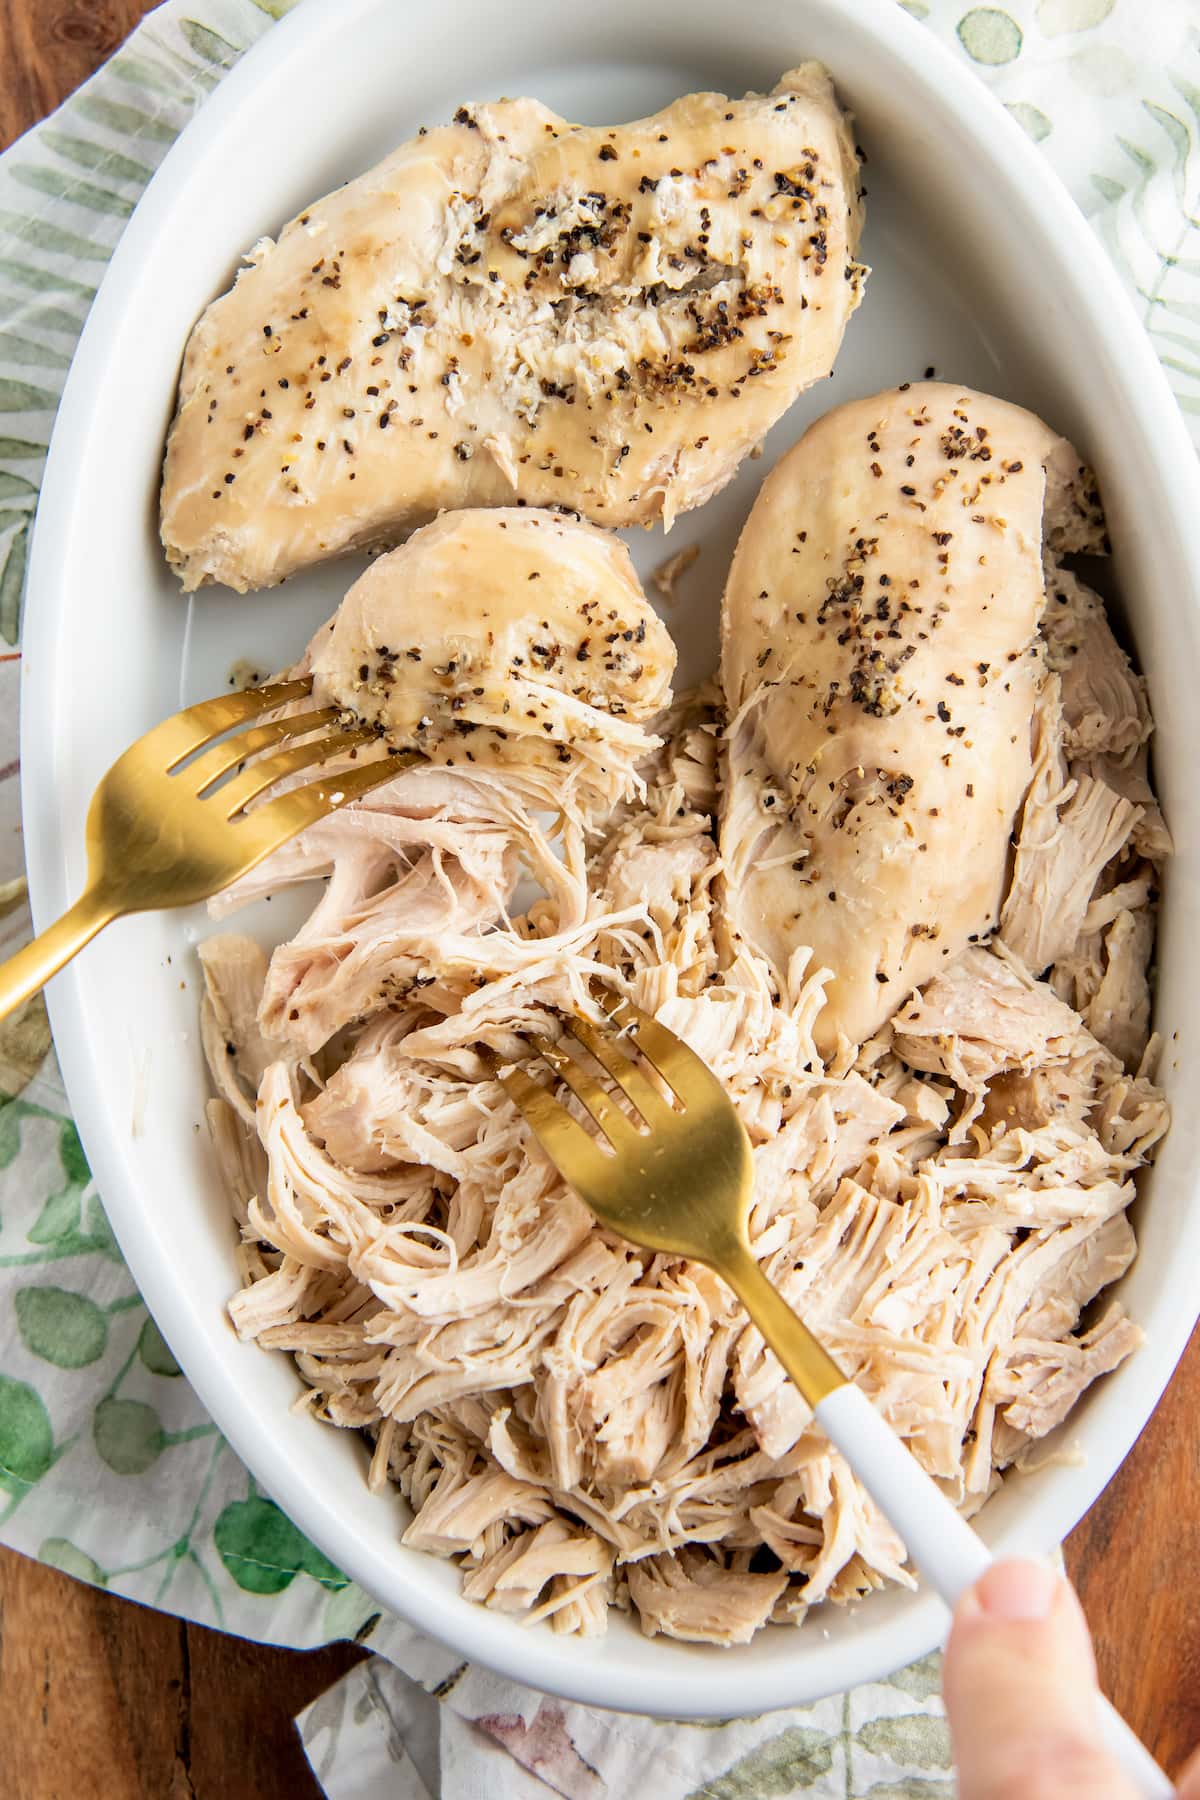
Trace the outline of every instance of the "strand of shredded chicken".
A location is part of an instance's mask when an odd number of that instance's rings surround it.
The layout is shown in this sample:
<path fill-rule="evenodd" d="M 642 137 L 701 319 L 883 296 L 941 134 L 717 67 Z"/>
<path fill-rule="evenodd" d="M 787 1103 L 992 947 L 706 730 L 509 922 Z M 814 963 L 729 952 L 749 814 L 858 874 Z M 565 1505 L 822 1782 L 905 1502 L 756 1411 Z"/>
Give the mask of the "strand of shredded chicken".
<path fill-rule="evenodd" d="M 972 947 L 915 995 L 873 1040 L 823 1066 L 812 1037 L 827 975 L 795 953 L 781 994 L 755 954 L 721 952 L 715 836 L 718 716 L 702 695 L 657 722 L 664 742 L 616 780 L 623 798 L 606 816 L 569 791 L 558 799 L 570 854 L 556 861 L 536 774 L 414 770 L 286 848 L 235 899 L 333 869 L 328 889 L 303 931 L 268 958 L 245 937 L 205 943 L 205 1039 L 218 1095 L 209 1114 L 240 1230 L 244 1287 L 230 1305 L 240 1335 L 293 1355 L 314 1414 L 371 1439 L 371 1486 L 395 1484 L 413 1509 L 404 1542 L 458 1562 L 466 1596 L 565 1632 L 602 1633 L 610 1606 L 634 1609 L 644 1631 L 724 1645 L 910 1575 L 903 1548 L 721 1282 L 701 1266 L 640 1251 L 602 1230 L 537 1151 L 513 1106 L 476 1057 L 479 1043 L 519 1055 L 518 1032 L 548 1029 L 598 975 L 677 1031 L 722 1078 L 755 1146 L 754 1254 L 963 1511 L 970 1514 L 1140 1339 L 1117 1301 L 1094 1303 L 1134 1257 L 1133 1178 L 1168 1125 L 1146 1027 L 1156 868 L 1167 838 L 1144 776 L 1145 697 L 1092 598 L 1061 577 L 1046 630 L 1052 668 L 1045 690 L 1002 938 Z M 520 918 L 508 917 L 518 865 L 537 873 L 547 896 Z"/>

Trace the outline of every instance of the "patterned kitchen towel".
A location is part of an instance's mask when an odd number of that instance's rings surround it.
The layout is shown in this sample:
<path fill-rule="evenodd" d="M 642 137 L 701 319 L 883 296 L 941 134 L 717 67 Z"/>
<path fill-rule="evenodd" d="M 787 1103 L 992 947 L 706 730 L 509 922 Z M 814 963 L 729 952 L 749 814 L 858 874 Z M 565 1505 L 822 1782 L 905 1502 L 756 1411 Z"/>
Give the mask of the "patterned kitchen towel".
<path fill-rule="evenodd" d="M 867 1684 L 811 1706 L 732 1721 L 659 1721 L 572 1705 L 523 1688 L 472 1665 L 459 1665 L 430 1692 L 427 1671 L 414 1681 L 403 1650 L 393 1664 L 378 1656 L 354 1669 L 301 1715 L 298 1723 L 306 1754 L 329 1800 L 440 1800 L 548 1800 L 551 1792 L 573 1800 L 781 1800 L 951 1800 L 954 1792 L 948 1738 L 939 1695 L 940 1655 L 929 1656 L 882 1683 Z"/>
<path fill-rule="evenodd" d="M 0 1540 L 84 1580 L 242 1635 L 301 1647 L 356 1636 L 381 1652 L 324 1695 L 298 1722 L 311 1764 L 333 1800 L 450 1800 L 627 1797 L 740 1800 L 794 1795 L 939 1800 L 953 1792 L 935 1659 L 812 1708 L 712 1726 L 657 1722 L 563 1705 L 471 1666 L 378 1609 L 261 1494 L 192 1395 L 126 1272 L 72 1123 L 40 999 L 0 1026 Z M 153 170 L 201 101 L 292 0 L 167 0 L 78 95 L 0 158 L 0 957 L 28 938 L 17 784 L 17 679 L 25 556 L 51 424 L 73 348 L 111 251 Z M 1200 39 L 1189 0 L 1013 0 L 1004 8 L 943 0 L 907 0 L 907 8 L 993 88 L 1070 186 L 1126 280 L 1200 441 Z"/>

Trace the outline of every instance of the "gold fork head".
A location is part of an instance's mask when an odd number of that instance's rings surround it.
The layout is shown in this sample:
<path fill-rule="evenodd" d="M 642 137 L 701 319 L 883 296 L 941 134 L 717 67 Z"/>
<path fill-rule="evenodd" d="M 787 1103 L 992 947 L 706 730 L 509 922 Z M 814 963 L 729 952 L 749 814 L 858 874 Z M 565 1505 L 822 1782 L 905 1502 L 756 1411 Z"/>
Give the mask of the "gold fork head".
<path fill-rule="evenodd" d="M 110 897 L 117 912 L 188 904 L 224 889 L 301 830 L 420 759 L 417 753 L 394 754 L 325 775 L 256 806 L 252 803 L 274 785 L 309 768 L 352 755 L 378 737 L 371 726 L 341 727 L 335 707 L 293 712 L 256 725 L 252 721 L 311 695 L 311 676 L 203 701 L 169 718 L 132 744 L 101 779 L 91 802 L 87 824 L 90 887 Z M 222 736 L 238 725 L 251 726 L 231 737 Z"/>
<path fill-rule="evenodd" d="M 747 1134 L 724 1087 L 704 1062 L 675 1034 L 627 1000 L 596 993 L 610 1024 L 602 1028 L 578 1012 L 565 1022 L 567 1035 L 608 1075 L 634 1112 L 630 1114 L 564 1041 L 537 1040 L 534 1048 L 585 1108 L 602 1135 L 595 1136 L 522 1067 L 491 1064 L 552 1163 L 606 1227 L 644 1248 L 707 1263 L 732 1287 L 806 1399 L 814 1407 L 846 1381 L 842 1371 L 762 1271 L 750 1247 L 747 1225 L 753 1190 L 754 1160 Z"/>
<path fill-rule="evenodd" d="M 746 1222 L 753 1186 L 753 1157 L 748 1137 L 725 1089 L 705 1064 L 680 1038 L 625 999 L 598 993 L 596 999 L 610 1020 L 604 1028 L 579 1013 L 564 1021 L 566 1034 L 589 1060 L 572 1053 L 567 1040 L 536 1040 L 535 1050 L 582 1104 L 598 1128 L 598 1136 L 577 1120 L 521 1066 L 502 1070 L 498 1078 L 521 1111 L 547 1156 L 606 1226 L 647 1249 L 720 1263 L 746 1244 Z M 629 1109 L 593 1073 L 589 1061 L 609 1076 Z"/>
<path fill-rule="evenodd" d="M 87 818 L 88 886 L 69 911 L 0 966 L 0 1019 L 22 1004 L 111 920 L 125 913 L 188 904 L 213 895 L 249 871 L 291 837 L 424 757 L 418 752 L 393 753 L 325 773 L 274 798 L 264 797 L 274 784 L 296 778 L 307 768 L 352 756 L 377 737 L 374 728 L 358 725 L 343 728 L 334 707 L 265 717 L 311 695 L 312 681 L 306 677 L 210 699 L 176 714 L 137 740 L 114 764 L 95 790 Z"/>

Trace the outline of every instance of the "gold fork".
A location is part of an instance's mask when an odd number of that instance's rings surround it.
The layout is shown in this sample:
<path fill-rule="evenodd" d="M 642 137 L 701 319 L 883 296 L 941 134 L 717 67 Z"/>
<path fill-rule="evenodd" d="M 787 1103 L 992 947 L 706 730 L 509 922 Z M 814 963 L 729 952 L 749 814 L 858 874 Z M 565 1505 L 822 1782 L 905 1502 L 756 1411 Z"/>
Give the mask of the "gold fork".
<path fill-rule="evenodd" d="M 489 1051 L 487 1062 L 530 1126 L 547 1157 L 606 1227 L 648 1250 L 692 1258 L 709 1266 L 729 1284 L 834 1443 L 903 1540 L 916 1566 L 951 1609 L 991 1563 L 993 1555 L 856 1384 L 847 1377 L 765 1275 L 750 1249 L 747 1227 L 754 1175 L 752 1148 L 728 1094 L 704 1062 L 671 1031 L 624 999 L 598 990 L 594 998 L 610 1019 L 606 1029 L 578 1013 L 563 1021 L 567 1032 L 636 1110 L 632 1115 L 562 1040 L 534 1039 L 533 1048 L 588 1112 L 601 1134 L 597 1138 L 521 1066 L 505 1065 Z M 1145 1796 L 1167 1797 L 1175 1790 L 1115 1709 L 1103 1700 L 1100 1724 L 1109 1749 Z M 671 1100 L 638 1058 L 659 1076 Z"/>
<path fill-rule="evenodd" d="M 254 867 L 289 838 L 423 757 L 406 751 L 305 784 L 254 807 L 253 803 L 278 781 L 374 740 L 378 733 L 366 726 L 338 728 L 339 710 L 331 705 L 252 725 L 233 736 L 223 735 L 275 708 L 311 695 L 311 676 L 205 700 L 174 715 L 138 739 L 113 765 L 96 788 L 87 816 L 88 884 L 69 911 L 0 967 L 0 1019 L 35 992 L 110 921 L 125 913 L 184 905 L 211 896 Z M 299 737 L 307 740 L 267 755 L 262 753 Z"/>

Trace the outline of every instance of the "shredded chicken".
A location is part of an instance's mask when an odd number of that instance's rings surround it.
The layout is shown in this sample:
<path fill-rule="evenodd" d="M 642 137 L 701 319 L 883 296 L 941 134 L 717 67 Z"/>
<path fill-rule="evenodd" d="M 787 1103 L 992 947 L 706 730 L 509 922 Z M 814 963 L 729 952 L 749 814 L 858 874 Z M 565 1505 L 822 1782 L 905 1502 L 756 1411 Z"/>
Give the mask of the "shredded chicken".
<path fill-rule="evenodd" d="M 895 1048 L 910 1067 L 948 1076 L 961 1090 L 970 1091 L 991 1078 L 1013 1070 L 1039 1072 L 1081 1050 L 1088 1036 L 1079 1017 L 1044 984 L 1033 980 L 1013 956 L 976 947 L 968 949 L 945 972 L 926 985 L 894 1018 Z"/>
<path fill-rule="evenodd" d="M 682 548 L 663 561 L 652 573 L 651 583 L 655 590 L 668 605 L 673 604 L 677 598 L 676 587 L 686 573 L 700 556 L 700 545 L 693 543 Z"/>
<path fill-rule="evenodd" d="M 1044 625 L 1045 671 L 999 931 L 946 959 L 864 1040 L 822 1057 L 817 1034 L 831 976 L 801 943 L 780 964 L 724 928 L 728 880 L 717 842 L 726 720 L 711 685 L 654 718 L 598 712 L 590 764 L 558 779 L 555 715 L 543 759 L 502 751 L 470 764 L 446 741 L 432 766 L 408 771 L 282 851 L 222 900 L 221 910 L 312 873 L 331 877 L 307 925 L 268 959 L 244 936 L 205 943 L 204 1041 L 216 1089 L 209 1120 L 241 1240 L 242 1287 L 229 1308 L 241 1336 L 293 1356 L 317 1418 L 367 1435 L 372 1486 L 395 1483 L 413 1510 L 405 1542 L 456 1561 L 467 1597 L 562 1632 L 601 1633 L 611 1607 L 633 1608 L 645 1632 L 726 1645 L 911 1577 L 904 1547 L 825 1436 L 730 1292 L 703 1266 L 638 1250 L 602 1229 L 541 1155 L 478 1048 L 513 1056 L 602 980 L 690 1042 L 725 1085 L 754 1146 L 752 1246 L 761 1264 L 962 1510 L 971 1514 L 1141 1337 L 1108 1289 L 1132 1262 L 1134 1178 L 1168 1127 L 1146 986 L 1163 841 L 1139 835 L 1154 804 L 1143 770 L 1149 719 L 1138 679 L 1114 656 L 1102 611 L 1072 591 L 1074 641 L 1105 675 L 1069 683 L 1055 664 L 1065 637 Z"/>
<path fill-rule="evenodd" d="M 726 1082 L 756 1147 L 755 1252 L 925 1464 L 970 1511 L 1097 1377 L 1136 1347 L 1138 1332 L 1115 1302 L 1090 1331 L 1080 1315 L 1131 1260 L 1133 1174 L 1167 1126 L 1166 1105 L 1145 1075 L 1133 1081 L 1077 1014 L 1002 948 L 974 947 L 942 972 L 844 1072 L 823 1068 L 811 1037 L 824 979 L 795 967 L 787 993 L 776 994 L 765 963 L 745 952 L 723 964 L 713 939 L 713 820 L 685 800 L 701 727 L 692 716 L 646 769 L 647 792 L 588 861 L 585 923 L 560 929 L 550 906 L 478 934 L 476 961 L 403 968 L 386 999 L 319 1051 L 267 1000 L 282 1035 L 254 1093 L 261 1030 L 241 996 L 263 976 L 261 953 L 244 938 L 211 939 L 205 950 L 214 1076 L 224 1097 L 211 1105 L 243 1237 L 246 1285 L 230 1308 L 240 1334 L 294 1355 L 319 1417 L 370 1434 L 375 1481 L 394 1480 L 415 1510 L 405 1542 L 457 1560 L 468 1596 L 569 1630 L 601 1632 L 609 1605 L 633 1605 L 645 1630 L 702 1642 L 741 1643 L 770 1619 L 799 1623 L 810 1607 L 910 1578 L 898 1543 L 721 1283 L 704 1268 L 640 1252 L 606 1234 L 534 1151 L 511 1103 L 476 1061 L 477 1043 L 512 1049 L 514 1029 L 554 1029 L 550 1014 L 598 972 L 686 1038 Z M 955 1116 L 975 1108 L 969 1143 L 952 1141 Z"/>
<path fill-rule="evenodd" d="M 1104 754 L 1116 757 L 1126 767 L 1150 736 L 1152 728 L 1144 678 L 1136 675 L 1110 629 L 1101 598 L 1085 586 L 1073 573 L 1050 562 L 1047 568 L 1047 605 L 1042 624 L 1049 667 L 1061 673 L 1065 752 L 1074 758 Z"/>

